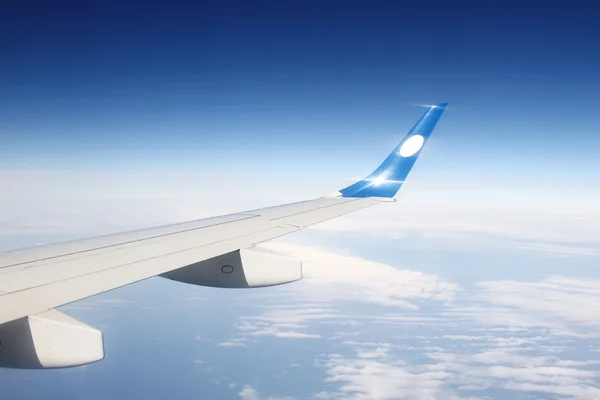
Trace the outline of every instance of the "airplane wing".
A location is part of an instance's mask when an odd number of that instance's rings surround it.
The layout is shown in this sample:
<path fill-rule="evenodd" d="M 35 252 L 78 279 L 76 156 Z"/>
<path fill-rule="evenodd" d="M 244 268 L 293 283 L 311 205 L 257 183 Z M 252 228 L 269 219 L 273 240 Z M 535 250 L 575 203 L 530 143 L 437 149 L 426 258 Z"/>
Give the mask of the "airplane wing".
<path fill-rule="evenodd" d="M 383 163 L 370 175 L 334 195 L 306 201 L 161 227 L 104 236 L 72 242 L 25 249 L 0 254 L 0 366 L 15 368 L 58 368 L 82 365 L 100 360 L 105 356 L 101 332 L 61 313 L 53 308 L 148 278 L 157 276 L 197 285 L 231 288 L 261 287 L 282 284 L 302 279 L 301 261 L 255 248 L 257 244 L 381 202 L 392 201 L 414 164 L 445 108 L 446 102 L 429 108 Z"/>

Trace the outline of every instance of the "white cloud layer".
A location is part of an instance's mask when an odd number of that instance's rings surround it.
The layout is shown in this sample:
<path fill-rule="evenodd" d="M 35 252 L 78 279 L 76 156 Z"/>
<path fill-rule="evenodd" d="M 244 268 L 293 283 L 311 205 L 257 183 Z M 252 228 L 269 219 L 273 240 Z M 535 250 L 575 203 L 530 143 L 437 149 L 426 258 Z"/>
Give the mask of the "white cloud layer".
<path fill-rule="evenodd" d="M 310 247 L 277 243 L 268 246 L 273 249 L 305 260 L 306 280 L 273 293 L 277 306 L 271 301 L 259 307 L 259 315 L 241 317 L 237 330 L 242 337 L 270 335 L 281 339 L 300 338 L 325 339 L 321 333 L 326 323 L 349 328 L 326 337 L 350 350 L 317 356 L 318 364 L 326 373 L 325 383 L 336 385 L 337 389 L 318 392 L 314 396 L 324 399 L 442 399 L 485 398 L 489 390 L 499 391 L 509 397 L 516 391 L 544 397 L 548 396 L 584 399 L 600 397 L 600 363 L 595 359 L 596 348 L 585 341 L 600 336 L 600 324 L 595 317 L 600 313 L 600 280 L 554 276 L 538 281 L 501 280 L 480 282 L 473 289 L 461 288 L 434 275 L 398 269 L 388 265 Z M 350 305 L 357 303 L 386 307 L 374 314 L 365 314 Z M 386 326 L 384 340 L 364 341 L 363 337 L 374 337 L 373 324 Z M 392 332 L 407 332 L 395 336 Z M 574 350 L 578 356 L 570 356 Z"/>
<path fill-rule="evenodd" d="M 600 279 L 570 278 L 562 276 L 552 276 L 537 282 L 523 282 L 511 280 L 490 281 L 477 283 L 480 290 L 468 293 L 470 302 L 463 306 L 458 305 L 448 312 L 456 316 L 474 317 L 480 324 L 490 326 L 511 327 L 517 329 L 524 329 L 532 327 L 546 328 L 555 334 L 578 336 L 587 336 L 596 337 L 600 336 L 600 321 L 598 317 L 600 313 Z"/>
<path fill-rule="evenodd" d="M 33 233 L 85 235 L 171 223 L 312 198 L 334 191 L 341 185 L 338 179 L 308 177 L 304 180 L 296 178 L 292 184 L 287 176 L 272 173 L 261 178 L 245 176 L 241 173 L 231 174 L 207 172 L 145 172 L 43 171 L 0 171 L 0 223 L 0 235 L 29 234 Z M 399 237 L 415 232 L 426 237 L 437 236 L 467 245 L 480 234 L 525 241 L 522 245 L 533 250 L 558 254 L 600 256 L 600 189 L 591 184 L 581 183 L 557 194 L 555 185 L 547 182 L 503 181 L 482 181 L 450 182 L 432 179 L 404 186 L 396 204 L 380 205 L 317 225 L 315 229 L 384 238 Z"/>
<path fill-rule="evenodd" d="M 419 357 L 420 361 L 407 362 L 400 355 L 381 352 L 373 357 L 364 358 L 365 346 L 358 343 L 355 357 L 330 354 L 322 356 L 319 362 L 326 372 L 326 382 L 339 383 L 338 390 L 327 393 L 320 393 L 321 398 L 366 400 L 375 398 L 384 400 L 389 399 L 447 399 L 484 398 L 485 390 L 494 389 L 507 391 L 506 397 L 513 397 L 508 393 L 516 391 L 547 395 L 584 399 L 596 398 L 600 397 L 600 388 L 597 387 L 599 372 L 586 369 L 587 366 L 598 364 L 595 360 L 581 362 L 550 357 L 543 357 L 519 354 L 520 350 L 486 350 L 472 354 L 458 354 L 448 351 L 436 353 L 423 352 L 425 357 Z M 389 344 L 377 344 L 381 346 L 394 347 Z"/>
<path fill-rule="evenodd" d="M 598 368 L 594 357 L 599 346 L 585 342 L 600 337 L 600 280 L 558 276 L 527 282 L 519 279 L 479 282 L 474 289 L 463 288 L 436 275 L 408 270 L 318 248 L 273 242 L 265 246 L 303 260 L 305 280 L 273 291 L 271 297 L 256 302 L 257 314 L 240 317 L 232 339 L 217 344 L 227 352 L 266 340 L 294 340 L 331 341 L 345 347 L 350 353 L 331 352 L 317 357 L 327 383 L 335 388 L 314 394 L 319 398 L 370 399 L 443 399 L 483 397 L 488 389 L 530 393 L 536 396 L 600 398 Z M 0 235 L 32 234 L 61 234 L 84 235 L 163 224 L 315 197 L 336 188 L 316 187 L 313 179 L 302 185 L 280 176 L 279 181 L 251 181 L 242 176 L 216 176 L 205 174 L 142 174 L 2 171 L 0 177 Z M 398 203 L 378 206 L 316 226 L 323 232 L 392 238 L 416 232 L 423 237 L 440 237 L 453 246 L 459 242 L 467 249 L 481 234 L 518 241 L 519 248 L 567 257 L 598 257 L 600 253 L 600 206 L 597 189 L 569 192 L 553 197 L 555 186 L 537 192 L 522 186 L 476 184 L 431 182 L 405 187 Z M 239 391 L 241 400 L 280 400 L 286 397 L 264 397 L 248 384 Z M 67 307 L 120 307 L 132 305 L 100 300 Z M 386 333 L 386 340 L 362 341 L 363 336 L 372 336 L 375 324 Z M 336 334 L 323 334 L 325 325 L 336 325 Z M 379 308 L 369 314 L 356 305 Z M 258 182 L 269 190 L 254 190 Z M 207 187 L 216 195 L 207 196 Z"/>
<path fill-rule="evenodd" d="M 263 245 L 268 248 L 287 255 L 301 259 L 303 263 L 303 280 L 293 288 L 299 291 L 310 291 L 312 300 L 330 301 L 338 299 L 350 300 L 411 309 L 419 309 L 418 301 L 425 300 L 450 301 L 458 289 L 458 285 L 446 281 L 434 275 L 422 273 L 417 271 L 401 270 L 385 264 L 371 261 L 355 256 L 339 254 L 316 248 L 284 243 L 270 243 Z"/>

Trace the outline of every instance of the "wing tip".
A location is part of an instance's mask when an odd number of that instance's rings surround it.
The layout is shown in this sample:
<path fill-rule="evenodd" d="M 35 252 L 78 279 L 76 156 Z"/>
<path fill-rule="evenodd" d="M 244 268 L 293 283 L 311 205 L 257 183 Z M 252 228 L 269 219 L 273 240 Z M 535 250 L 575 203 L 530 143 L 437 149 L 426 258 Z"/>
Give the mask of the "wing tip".
<path fill-rule="evenodd" d="M 364 179 L 353 184 L 339 191 L 343 197 L 370 197 L 393 198 L 401 187 L 425 145 L 431 133 L 434 129 L 448 104 L 449 103 L 443 102 L 435 105 L 431 105 L 427 111 L 423 114 L 416 124 L 400 142 L 392 152 L 376 170 Z"/>

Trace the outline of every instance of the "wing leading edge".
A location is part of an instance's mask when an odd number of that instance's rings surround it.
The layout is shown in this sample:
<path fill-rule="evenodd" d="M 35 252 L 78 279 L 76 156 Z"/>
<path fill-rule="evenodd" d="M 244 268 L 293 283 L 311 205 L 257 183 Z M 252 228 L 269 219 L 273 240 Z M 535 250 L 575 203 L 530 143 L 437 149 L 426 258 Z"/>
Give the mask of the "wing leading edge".
<path fill-rule="evenodd" d="M 155 276 L 160 276 L 200 285 L 226 287 L 254 287 L 285 283 L 301 277 L 301 262 L 280 256 L 252 250 L 255 245 L 324 221 L 391 199 L 401 187 L 446 106 L 442 103 L 429 109 L 380 166 L 366 178 L 340 191 L 339 195 L 162 227 L 99 237 L 66 243 L 19 250 L 0 254 L 0 366 L 22 368 L 51 368 L 80 365 L 99 360 L 103 357 L 101 333 L 67 317 L 49 311 L 56 307 Z M 70 340 L 63 357 L 59 349 L 65 334 L 81 340 Z M 80 348 L 74 348 L 74 343 L 80 343 Z M 17 338 L 28 337 L 28 342 Z M 48 326 L 58 327 L 52 331 Z"/>

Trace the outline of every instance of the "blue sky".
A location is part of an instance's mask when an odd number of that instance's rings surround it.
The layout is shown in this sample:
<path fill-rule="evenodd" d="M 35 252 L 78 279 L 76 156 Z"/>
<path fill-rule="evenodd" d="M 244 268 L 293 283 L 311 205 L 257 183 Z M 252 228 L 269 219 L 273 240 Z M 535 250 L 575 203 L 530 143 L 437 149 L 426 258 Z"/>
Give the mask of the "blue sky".
<path fill-rule="evenodd" d="M 600 365 L 597 361 L 600 303 L 600 190 L 598 101 L 600 57 L 595 49 L 600 33 L 597 11 L 559 2 L 239 2 L 153 3 L 72 1 L 4 4 L 0 32 L 3 54 L 0 73 L 0 251 L 10 249 L 182 221 L 316 197 L 344 187 L 374 170 L 425 110 L 421 105 L 448 101 L 450 105 L 394 204 L 385 204 L 331 221 L 269 244 L 274 249 L 304 260 L 306 279 L 292 285 L 248 291 L 230 291 L 184 285 L 155 278 L 60 308 L 66 313 L 104 331 L 108 356 L 103 362 L 82 368 L 43 372 L 0 370 L 3 392 L 8 399 L 27 398 L 191 398 L 262 400 L 319 399 L 600 398 Z"/>
<path fill-rule="evenodd" d="M 280 168 L 295 170 L 307 164 L 299 157 L 289 158 L 290 151 L 309 152 L 319 170 L 334 163 L 345 169 L 354 165 L 356 157 L 380 157 L 421 112 L 412 105 L 448 101 L 452 110 L 441 129 L 446 153 L 469 152 L 464 162 L 473 170 L 485 158 L 493 169 L 532 168 L 562 156 L 585 173 L 598 142 L 596 113 L 600 57 L 593 50 L 599 33 L 594 13 L 577 7 L 564 8 L 557 2 L 487 4 L 482 2 L 418 3 L 303 2 L 278 4 L 271 2 L 200 2 L 195 5 L 172 3 L 140 5 L 110 2 L 64 2 L 57 6 L 39 2 L 33 7 L 7 5 L 1 30 L 5 47 L 1 69 L 0 120 L 2 168 L 99 168 L 103 169 L 204 168 L 227 154 L 239 160 L 228 165 L 270 169 L 262 160 L 286 161 Z M 577 143 L 563 143 L 576 133 Z M 346 143 L 343 153 L 331 151 Z M 531 163 L 517 160 L 526 155 Z"/>

